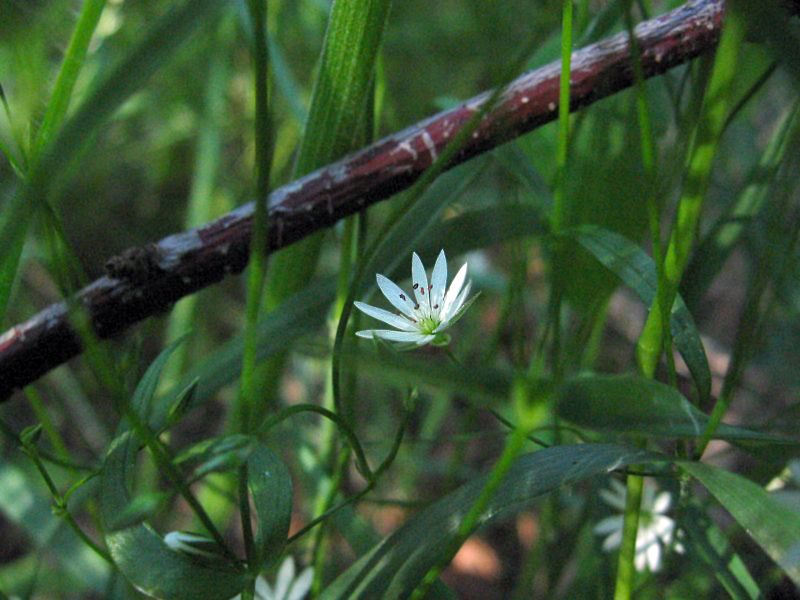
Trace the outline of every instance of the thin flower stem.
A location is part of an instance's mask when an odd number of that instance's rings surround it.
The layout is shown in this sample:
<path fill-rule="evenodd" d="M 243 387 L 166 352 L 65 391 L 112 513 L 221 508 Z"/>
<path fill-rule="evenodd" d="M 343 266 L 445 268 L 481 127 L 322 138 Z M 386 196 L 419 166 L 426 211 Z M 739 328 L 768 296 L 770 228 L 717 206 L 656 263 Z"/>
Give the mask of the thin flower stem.
<path fill-rule="evenodd" d="M 354 432 L 349 426 L 346 420 L 339 414 L 325 408 L 311 404 L 301 404 L 290 407 L 287 407 L 269 418 L 263 423 L 259 430 L 259 435 L 264 435 L 273 427 L 282 421 L 297 413 L 306 412 L 314 412 L 334 422 L 340 430 L 341 433 L 345 438 L 356 456 L 356 466 L 364 477 L 368 479 L 372 478 L 373 474 L 366 459 L 366 456 Z"/>
<path fill-rule="evenodd" d="M 90 538 L 77 522 L 70 512 L 67 505 L 68 498 L 61 494 L 52 478 L 40 458 L 37 448 L 31 444 L 25 444 L 23 447 L 24 452 L 33 462 L 43 479 L 53 498 L 54 504 L 54 511 L 56 515 L 61 517 L 84 543 L 101 558 L 114 568 L 117 568 L 109 553 Z"/>
<path fill-rule="evenodd" d="M 255 154 L 256 194 L 252 238 L 250 246 L 246 309 L 246 321 L 244 331 L 241 384 L 237 401 L 238 424 L 240 432 L 247 434 L 254 430 L 264 403 L 259 403 L 256 370 L 258 338 L 258 323 L 261 310 L 261 302 L 268 261 L 268 215 L 267 204 L 272 150 L 270 138 L 270 108 L 268 91 L 269 61 L 267 42 L 267 3 L 262 0 L 249 0 L 247 5 L 253 28 L 253 83 L 255 90 Z M 256 575 L 261 568 L 261 554 L 254 541 L 250 511 L 247 468 L 244 464 L 239 471 L 239 510 L 249 572 L 252 576 L 243 592 L 243 598 L 252 597 Z"/>
<path fill-rule="evenodd" d="M 403 422 L 396 433 L 392 447 L 384 460 L 374 472 L 373 476 L 368 481 L 368 485 L 360 492 L 328 510 L 314 519 L 288 539 L 287 544 L 294 542 L 333 514 L 346 506 L 358 501 L 371 491 L 377 484 L 381 476 L 391 465 L 394 461 L 397 455 L 410 419 L 413 414 L 413 407 L 410 407 Z M 413 391 L 408 403 L 414 404 L 415 399 L 415 395 Z"/>
<path fill-rule="evenodd" d="M 632 0 L 628 0 L 628 5 L 624 13 L 626 26 L 629 36 L 634 74 L 641 149 L 641 156 L 646 178 L 646 186 L 645 190 L 649 231 L 651 242 L 652 255 L 656 270 L 658 284 L 657 289 L 662 298 L 654 300 L 656 308 L 661 312 L 663 346 L 669 368 L 670 382 L 675 383 L 675 368 L 672 349 L 672 340 L 667 303 L 668 299 L 665 294 L 666 286 L 661 238 L 661 219 L 656 194 L 657 167 L 656 162 L 656 150 L 642 65 L 639 44 L 635 32 L 632 11 Z"/>
<path fill-rule="evenodd" d="M 634 563 L 639 518 L 644 480 L 642 476 L 628 475 L 626 501 L 623 529 L 623 534 L 618 561 L 618 567 L 615 588 L 614 600 L 629 600 L 632 596 L 635 570 Z"/>
<path fill-rule="evenodd" d="M 439 577 L 464 542 L 478 525 L 481 517 L 502 481 L 504 477 L 523 448 L 527 439 L 525 427 L 518 427 L 507 441 L 506 445 L 502 454 L 492 470 L 486 483 L 479 496 L 461 522 L 457 532 L 441 556 L 439 560 L 426 574 L 411 596 L 411 600 L 419 600 L 425 598 L 431 587 Z"/>
<path fill-rule="evenodd" d="M 554 191 L 554 203 L 552 224 L 553 232 L 557 234 L 562 230 L 565 224 L 566 210 L 564 193 L 569 146 L 570 126 L 570 81 L 572 50 L 573 18 L 573 0 L 564 0 L 562 12 L 561 53 L 561 69 L 559 93 L 558 132 L 558 146 L 556 159 L 557 179 Z"/>

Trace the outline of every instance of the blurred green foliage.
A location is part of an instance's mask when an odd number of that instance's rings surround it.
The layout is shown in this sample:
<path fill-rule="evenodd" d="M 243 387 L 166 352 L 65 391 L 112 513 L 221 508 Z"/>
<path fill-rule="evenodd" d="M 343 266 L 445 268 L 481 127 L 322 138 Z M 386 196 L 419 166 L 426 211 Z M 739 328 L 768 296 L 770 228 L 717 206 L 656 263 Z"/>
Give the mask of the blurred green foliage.
<path fill-rule="evenodd" d="M 454 263 L 466 261 L 481 298 L 453 332 L 452 356 L 427 348 L 401 355 L 382 344 L 343 345 L 348 417 L 325 429 L 325 413 L 294 413 L 268 431 L 254 434 L 234 464 L 268 465 L 294 488 L 292 535 L 316 516 L 314 502 L 332 481 L 342 485 L 331 501 L 355 495 L 366 483 L 323 446 L 332 432 L 336 452 L 356 439 L 379 479 L 371 493 L 288 546 L 289 552 L 318 567 L 317 577 L 341 598 L 369 562 L 368 551 L 392 557 L 363 580 L 390 595 L 410 592 L 455 534 L 446 517 L 467 514 L 494 464 L 519 413 L 511 399 L 521 372 L 542 355 L 542 389 L 549 389 L 556 359 L 568 379 L 558 421 L 547 402 L 527 406 L 538 421 L 530 437 L 556 446 L 540 459 L 531 442 L 521 463 L 552 470 L 544 484 L 522 466 L 515 467 L 480 521 L 490 523 L 481 532 L 501 568 L 483 583 L 505 598 L 534 589 L 544 597 L 608 597 L 616 565 L 591 528 L 609 509 L 596 498 L 612 465 L 639 463 L 678 499 L 693 532 L 684 557 L 671 552 L 662 573 L 637 578 L 641 598 L 751 594 L 753 578 L 765 595 L 798 578 L 791 560 L 798 513 L 786 509 L 786 529 L 749 505 L 775 506 L 763 486 L 780 476 L 793 451 L 780 435 L 797 435 L 799 322 L 797 132 L 798 81 L 773 47 L 754 37 L 743 47 L 730 96 L 730 112 L 712 168 L 694 252 L 671 325 L 691 339 L 692 351 L 674 381 L 664 363 L 656 374 L 663 383 L 614 384 L 614 397 L 580 372 L 634 371 L 634 348 L 658 274 L 640 247 L 649 248 L 643 162 L 634 90 L 623 91 L 573 115 L 565 189 L 567 240 L 564 256 L 554 263 L 547 225 L 556 177 L 557 126 L 548 125 L 443 175 L 419 197 L 416 209 L 393 229 L 379 255 L 368 257 L 377 271 L 407 285 L 411 250 L 429 264 L 442 247 Z M 60 161 L 48 195 L 78 261 L 90 278 L 101 276 L 107 257 L 214 218 L 254 197 L 255 124 L 250 25 L 245 1 L 213 4 L 172 46 L 165 41 L 139 57 L 146 78 Z M 60 495 L 80 482 L 65 506 L 91 538 L 105 544 L 101 486 L 95 477 L 114 439 L 133 452 L 111 400 L 116 392 L 94 376 L 90 361 L 78 360 L 56 370 L 2 407 L 3 459 L 0 480 L 0 589 L 25 597 L 134 597 L 136 592 L 49 509 L 54 499 L 20 448 L 19 431 L 42 421 L 41 458 Z M 532 38 L 537 45 L 527 65 L 543 65 L 558 57 L 561 1 L 409 0 L 391 4 L 374 82 L 375 138 L 391 133 L 489 88 Z M 241 365 L 246 278 L 230 278 L 99 348 L 126 394 L 147 387 L 148 421 L 174 453 L 231 433 L 229 413 Z M 0 211 L 24 190 L 26 172 L 82 2 L 74 0 L 0 0 Z M 330 332 L 326 322 L 334 296 L 344 227 L 336 225 L 326 237 L 311 281 L 258 324 L 258 360 L 289 353 L 270 406 L 322 405 L 330 382 Z M 303 134 L 331 7 L 327 0 L 277 0 L 267 5 L 274 151 L 270 182 L 276 187 L 291 180 Z M 663 239 L 667 239 L 686 174 L 686 161 L 711 61 L 702 58 L 648 81 L 644 87 L 657 150 L 657 194 Z M 107 0 L 69 103 L 68 121 L 147 36 L 187 2 Z M 749 456 L 724 449 L 726 469 L 747 475 L 751 483 L 712 467 L 686 466 L 734 516 L 741 527 L 706 522 L 711 503 L 666 465 L 669 459 L 692 457 L 684 437 L 698 437 L 731 362 L 729 416 L 742 427 L 721 432 L 763 444 Z M 4 325 L 21 321 L 61 298 L 47 219 L 37 218 L 29 231 Z M 140 458 L 135 477 L 113 479 L 136 487 L 149 502 L 136 534 L 161 553 L 163 532 L 202 527 L 178 494 L 146 495 L 161 486 L 156 464 Z M 221 472 L 193 489 L 229 545 L 242 557 L 234 472 Z M 622 29 L 625 1 L 576 1 L 576 40 L 596 39 Z M 404 193 L 367 211 L 360 249 L 374 240 L 409 196 Z M 555 271 L 563 286 L 561 359 L 548 355 L 553 325 L 548 299 Z M 249 488 L 260 511 L 276 493 L 284 510 L 275 520 L 288 527 L 292 491 L 271 489 L 265 476 Z M 597 464 L 578 443 L 610 440 L 661 454 L 598 444 Z M 640 2 L 635 13 L 660 14 L 680 2 Z M 689 381 L 706 368 L 701 339 L 712 375 L 711 401 L 703 373 L 699 395 Z M 432 536 L 411 559 L 409 533 L 421 528 Z M 455 568 L 446 583 L 468 597 L 469 578 Z M 380 304 L 371 273 L 359 297 Z M 715 236 L 733 219 L 740 228 L 720 246 Z M 190 333 L 166 365 L 166 342 Z M 119 486 L 111 512 L 131 511 Z M 117 452 L 118 474 L 138 463 Z M 794 39 L 797 23 L 786 21 L 781 40 Z M 524 516 L 544 534 L 525 538 Z M 593 426 L 592 409 L 604 411 L 602 427 Z M 225 573 L 238 583 L 241 573 L 233 562 Z M 408 523 L 393 535 L 399 510 Z M 276 535 L 264 521 L 258 536 Z M 497 517 L 514 509 L 520 521 Z M 573 455 L 587 461 L 571 472 Z M 598 245 L 581 244 L 591 232 Z M 164 585 L 180 590 L 183 578 Z"/>

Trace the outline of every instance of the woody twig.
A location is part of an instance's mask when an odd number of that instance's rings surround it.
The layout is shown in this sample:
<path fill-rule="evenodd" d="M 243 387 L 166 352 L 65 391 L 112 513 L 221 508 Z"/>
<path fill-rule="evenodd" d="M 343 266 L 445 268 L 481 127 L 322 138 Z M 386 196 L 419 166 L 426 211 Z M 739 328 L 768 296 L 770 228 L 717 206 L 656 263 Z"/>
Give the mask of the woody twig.
<path fill-rule="evenodd" d="M 458 131 L 491 95 L 484 92 L 454 109 L 442 112 L 278 189 L 269 198 L 269 247 L 274 252 L 411 186 L 432 163 Z M 200 228 L 179 233 L 112 258 L 106 265 L 107 274 L 78 292 L 78 301 L 86 308 L 98 337 L 113 337 L 137 322 L 166 309 L 178 300 L 246 268 L 254 205 L 250 203 Z M 7 399 L 15 389 L 25 386 L 82 351 L 80 339 L 69 323 L 67 306 L 64 302 L 52 305 L 25 322 L 17 325 L 0 337 L 0 399 Z M 525 74 L 513 81 L 449 166 L 455 166 L 557 118 L 560 64 L 556 62 Z M 635 27 L 644 77 L 654 77 L 714 48 L 718 40 L 724 12 L 723 0 L 697 0 Z M 577 51 L 572 55 L 571 110 L 577 110 L 634 84 L 634 77 L 627 34 L 621 33 Z"/>

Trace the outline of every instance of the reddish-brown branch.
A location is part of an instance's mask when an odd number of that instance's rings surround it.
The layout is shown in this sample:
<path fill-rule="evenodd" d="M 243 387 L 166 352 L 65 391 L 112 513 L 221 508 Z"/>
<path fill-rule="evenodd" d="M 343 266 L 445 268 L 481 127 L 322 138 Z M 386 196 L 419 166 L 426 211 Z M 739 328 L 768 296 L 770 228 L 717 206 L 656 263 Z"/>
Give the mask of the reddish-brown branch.
<path fill-rule="evenodd" d="M 434 116 L 274 191 L 269 198 L 270 216 L 269 244 L 272 251 L 282 248 L 411 186 L 489 96 L 486 92 L 456 108 Z M 131 325 L 166 308 L 179 299 L 244 269 L 247 262 L 253 204 L 246 205 L 211 223 L 115 257 L 107 265 L 107 274 L 80 291 L 77 297 L 90 314 L 96 333 L 104 339 L 120 333 Z M 0 400 L 81 352 L 80 340 L 68 323 L 66 304 L 54 304 L 27 321 L 10 329 L 0 339 Z M 519 77 L 511 84 L 451 165 L 455 165 L 557 118 L 560 63 L 554 63 Z M 698 0 L 636 27 L 644 76 L 653 77 L 716 47 L 723 16 L 723 0 Z M 634 80 L 626 33 L 620 34 L 573 53 L 571 109 L 576 110 L 630 86 Z"/>

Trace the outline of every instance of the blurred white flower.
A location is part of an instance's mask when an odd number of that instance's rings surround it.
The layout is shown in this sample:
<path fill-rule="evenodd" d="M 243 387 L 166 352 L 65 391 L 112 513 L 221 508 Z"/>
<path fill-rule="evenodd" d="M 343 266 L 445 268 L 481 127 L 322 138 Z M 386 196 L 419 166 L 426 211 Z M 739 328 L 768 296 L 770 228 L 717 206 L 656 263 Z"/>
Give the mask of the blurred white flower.
<path fill-rule="evenodd" d="M 218 545 L 214 540 L 205 536 L 189 532 L 179 531 L 172 531 L 163 536 L 164 542 L 170 549 L 174 551 L 206 558 L 218 558 L 221 553 Z"/>
<path fill-rule="evenodd" d="M 277 574 L 274 590 L 261 575 L 257 578 L 255 588 L 255 600 L 301 600 L 306 597 L 312 585 L 313 571 L 312 567 L 307 567 L 297 575 L 293 557 L 289 556 L 282 562 Z M 240 600 L 242 595 L 238 595 L 230 600 Z"/>
<path fill-rule="evenodd" d="M 656 485 L 646 482 L 643 492 L 636 543 L 634 563 L 636 569 L 641 572 L 647 568 L 653 572 L 660 570 L 666 550 L 672 547 L 677 553 L 683 553 L 684 549 L 680 542 L 673 543 L 676 533 L 676 522 L 666 515 L 670 508 L 672 499 L 670 493 L 665 491 L 656 495 Z M 626 494 L 626 487 L 619 481 L 612 479 L 610 483 L 612 489 L 600 491 L 600 495 L 605 502 L 622 513 L 601 520 L 594 528 L 594 534 L 607 536 L 602 546 L 605 551 L 611 551 L 620 547 L 622 539 Z"/>
<path fill-rule="evenodd" d="M 431 275 L 430 284 L 423 265 L 417 253 L 412 253 L 412 278 L 413 298 L 393 282 L 381 274 L 376 275 L 377 285 L 386 298 L 402 314 L 395 314 L 383 309 L 360 302 L 353 303 L 357 308 L 366 314 L 396 328 L 396 330 L 376 329 L 358 331 L 355 335 L 365 338 L 375 337 L 397 342 L 412 342 L 420 346 L 430 343 L 441 345 L 447 344 L 449 337 L 442 332 L 455 323 L 471 304 L 475 297 L 466 302 L 471 286 L 471 282 L 466 282 L 467 264 L 463 264 L 447 290 L 447 263 L 443 249 L 437 259 Z"/>

